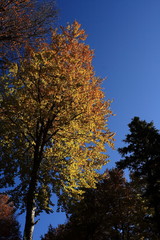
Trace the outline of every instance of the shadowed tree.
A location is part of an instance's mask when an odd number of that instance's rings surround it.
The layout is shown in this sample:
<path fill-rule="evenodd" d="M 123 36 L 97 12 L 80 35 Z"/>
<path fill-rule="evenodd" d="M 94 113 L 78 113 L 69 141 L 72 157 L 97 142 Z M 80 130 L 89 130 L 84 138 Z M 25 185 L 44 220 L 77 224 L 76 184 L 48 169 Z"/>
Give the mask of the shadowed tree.
<path fill-rule="evenodd" d="M 139 195 L 136 187 L 131 183 L 133 182 L 127 183 L 123 175 L 123 172 L 116 169 L 112 169 L 114 170 L 107 171 L 101 180 L 97 184 L 97 189 L 89 189 L 85 191 L 84 198 L 80 201 L 76 203 L 71 201 L 66 207 L 66 212 L 70 215 L 68 223 L 64 225 L 61 225 L 57 228 L 53 228 L 50 226 L 48 233 L 41 240 L 70 240 L 74 239 L 81 240 L 98 240 L 96 239 L 105 240 L 128 240 L 135 239 L 133 240 L 146 239 L 158 239 L 152 232 L 152 226 L 148 220 L 147 216 L 150 213 L 145 203 Z"/>
<path fill-rule="evenodd" d="M 6 195 L 0 194 L 0 239 L 3 240 L 19 240 L 21 239 L 21 235 L 19 229 L 19 224 L 16 219 L 14 215 L 15 211 L 14 206 L 12 202 L 9 202 L 9 197 Z"/>
<path fill-rule="evenodd" d="M 77 232 L 77 228 L 75 228 L 71 222 L 70 223 L 64 224 L 59 224 L 57 228 L 53 228 L 52 225 L 49 226 L 48 231 L 44 236 L 41 236 L 41 240 L 72 240 L 74 239 L 78 240 L 82 240 L 82 234 L 79 232 Z"/>
<path fill-rule="evenodd" d="M 1 186 L 6 187 L 11 186 L 15 186 L 15 179 L 19 179 L 20 184 L 14 188 L 12 195 L 15 203 L 19 203 L 21 209 L 26 211 L 26 222 L 24 239 L 31 240 L 34 224 L 34 216 L 45 210 L 48 214 L 51 210 L 52 204 L 50 197 L 54 191 L 63 202 L 69 196 L 80 198 L 83 192 L 82 188 L 94 187 L 98 174 L 96 170 L 106 164 L 105 143 L 113 148 L 113 133 L 110 132 L 107 126 L 108 117 L 112 114 L 110 107 L 110 101 L 105 101 L 103 92 L 101 88 L 101 79 L 95 77 L 92 65 L 93 52 L 84 42 L 86 37 L 84 31 L 80 29 L 80 24 L 74 21 L 74 24 L 62 29 L 62 33 L 53 30 L 51 45 L 36 52 L 32 51 L 29 59 L 24 59 L 19 66 L 14 63 L 9 75 L 6 75 L 1 78 L 0 113 L 0 126 L 2 130 L 0 142 L 1 166 L 2 177 L 1 182 Z"/>
<path fill-rule="evenodd" d="M 120 154 L 122 155 L 123 159 L 117 162 L 117 166 L 122 169 L 129 168 L 132 174 L 137 180 L 141 186 L 142 191 L 141 192 L 143 198 L 147 199 L 149 204 L 150 208 L 154 209 L 153 219 L 155 228 L 154 230 L 160 238 L 160 173 L 159 175 L 160 169 L 160 135 L 158 130 L 154 126 L 152 122 L 148 123 L 139 119 L 138 117 L 134 117 L 129 126 L 130 133 L 126 135 L 126 139 L 124 141 L 127 145 L 127 146 L 119 149 Z"/>
<path fill-rule="evenodd" d="M 132 183 L 128 183 L 125 179 L 122 171 L 118 171 L 116 168 L 105 173 L 105 177 L 100 180 L 97 185 L 97 189 L 89 189 L 87 190 L 81 203 L 74 207 L 71 204 L 71 212 L 72 214 L 70 219 L 74 225 L 80 226 L 81 231 L 84 233 L 84 237 L 81 239 L 99 239 L 103 240 L 108 239 L 122 240 L 135 239 L 139 240 L 143 237 L 148 237 L 152 236 L 147 231 L 150 225 L 145 217 L 147 214 L 146 210 L 146 206 L 140 197 L 138 197 L 136 190 L 132 187 Z"/>

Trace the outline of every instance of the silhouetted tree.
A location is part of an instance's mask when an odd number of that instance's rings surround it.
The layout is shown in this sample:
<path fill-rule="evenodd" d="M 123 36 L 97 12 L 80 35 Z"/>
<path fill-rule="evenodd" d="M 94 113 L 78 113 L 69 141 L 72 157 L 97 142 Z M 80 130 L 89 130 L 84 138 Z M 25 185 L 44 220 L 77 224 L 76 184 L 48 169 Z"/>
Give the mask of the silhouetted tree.
<path fill-rule="evenodd" d="M 84 195 L 84 199 L 79 202 L 75 203 L 71 201 L 66 207 L 66 211 L 69 215 L 69 219 L 68 223 L 57 229 L 54 228 L 49 230 L 42 240 L 53 240 L 51 239 L 60 240 L 70 240 L 74 239 L 79 240 L 98 240 L 96 239 L 105 240 L 128 240 L 132 239 L 136 240 L 143 239 L 156 239 L 151 230 L 152 226 L 148 220 L 147 216 L 150 214 L 147 207 L 142 199 L 137 193 L 138 187 L 133 188 L 132 182 L 128 183 L 123 176 L 123 172 L 115 169 L 108 171 L 106 171 L 105 175 L 99 182 L 96 189 L 88 189 Z M 50 238 L 52 232 L 55 238 Z"/>
<path fill-rule="evenodd" d="M 52 225 L 50 225 L 47 233 L 43 236 L 41 236 L 41 240 L 76 240 L 82 240 L 83 238 L 82 239 L 83 234 L 79 231 L 77 231 L 77 227 L 75 227 L 75 225 L 71 222 L 69 222 L 65 224 L 59 224 L 57 228 L 53 228 Z"/>
<path fill-rule="evenodd" d="M 147 199 L 149 204 L 150 208 L 154 210 L 153 219 L 155 228 L 154 230 L 160 238 L 160 134 L 158 130 L 154 127 L 153 122 L 148 123 L 139 119 L 138 117 L 134 117 L 129 126 L 130 133 L 126 135 L 126 139 L 124 141 L 127 145 L 127 146 L 119 149 L 120 154 L 122 155 L 123 159 L 117 162 L 117 167 L 121 169 L 129 168 L 131 172 L 134 177 L 139 183 L 141 187 L 141 193 L 143 198 Z"/>
<path fill-rule="evenodd" d="M 9 197 L 6 195 L 1 194 L 0 197 L 0 239 L 3 240 L 20 240 L 21 238 L 21 236 L 19 228 L 19 224 L 15 217 L 14 213 L 15 211 L 14 206 L 12 202 L 9 202 Z"/>

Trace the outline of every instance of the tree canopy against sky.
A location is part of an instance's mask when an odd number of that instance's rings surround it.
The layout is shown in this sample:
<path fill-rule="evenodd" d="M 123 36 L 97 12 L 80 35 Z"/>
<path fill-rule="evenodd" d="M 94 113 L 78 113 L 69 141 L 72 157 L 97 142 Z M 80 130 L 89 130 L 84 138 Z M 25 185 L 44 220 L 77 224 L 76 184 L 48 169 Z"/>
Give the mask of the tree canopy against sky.
<path fill-rule="evenodd" d="M 159 26 L 160 18 L 160 1 L 140 0 L 131 1 L 125 0 L 101 0 L 101 2 L 97 0 L 80 0 L 70 0 L 66 1 L 62 0 L 57 0 L 57 5 L 60 12 L 59 24 L 64 25 L 68 22 L 72 22 L 76 19 L 82 24 L 88 34 L 87 42 L 95 52 L 94 66 L 98 75 L 107 78 L 103 83 L 103 87 L 107 98 L 113 99 L 112 108 L 116 116 L 110 122 L 110 129 L 116 132 L 116 143 L 115 147 L 123 146 L 122 139 L 124 139 L 124 135 L 127 131 L 127 125 L 134 116 L 139 116 L 149 122 L 153 120 L 156 127 L 160 130 L 160 115 L 158 110 L 160 98 L 159 92 L 160 84 L 159 78 L 160 74 L 159 60 L 160 52 L 159 44 L 160 40 L 160 30 Z M 64 221 L 64 214 L 57 214 L 50 216 L 43 214 L 43 218 L 39 223 L 39 227 L 35 232 L 35 239 L 38 239 L 39 235 L 45 231 L 50 222 L 61 223 Z M 119 159 L 119 154 L 115 151 L 108 152 L 111 160 L 107 167 L 113 167 L 115 162 Z M 18 219 L 23 223 L 23 216 Z"/>
<path fill-rule="evenodd" d="M 42 1 L 30 0 L 0 0 L 0 19 L 1 23 L 0 32 L 0 51 L 1 63 L 8 61 L 6 60 L 11 60 L 11 56 L 15 58 L 19 55 L 16 55 L 22 53 L 22 49 L 29 44 L 36 46 L 37 40 L 44 38 L 45 34 L 48 33 L 50 28 L 53 24 L 56 18 L 57 14 L 56 8 L 55 6 L 55 2 L 51 0 L 46 2 Z"/>
<path fill-rule="evenodd" d="M 160 173 L 159 175 L 160 169 L 160 135 L 159 130 L 154 127 L 153 122 L 148 123 L 139 119 L 138 117 L 134 117 L 129 125 L 130 133 L 126 135 L 125 142 L 127 146 L 120 148 L 119 151 L 122 156 L 121 160 L 117 162 L 117 166 L 122 169 L 129 168 L 132 174 L 137 178 L 140 185 L 143 190 L 142 192 L 142 196 L 147 199 L 150 207 L 154 209 L 153 219 L 155 228 L 154 231 L 157 232 L 157 235 L 160 236 Z"/>
<path fill-rule="evenodd" d="M 63 26 L 67 22 L 72 22 L 76 19 L 80 22 L 85 29 L 88 35 L 87 42 L 95 52 L 95 58 L 93 62 L 97 74 L 102 77 L 108 77 L 102 84 L 107 97 L 114 100 L 112 104 L 112 109 L 116 116 L 112 118 L 109 123 L 110 129 L 116 132 L 116 137 L 115 148 L 124 146 L 123 140 L 128 130 L 127 125 L 135 115 L 149 122 L 154 121 L 155 128 L 160 129 L 160 115 L 159 108 L 160 96 L 159 92 L 160 86 L 159 78 L 160 74 L 159 58 L 160 54 L 160 29 L 159 25 L 160 19 L 160 2 L 157 0 L 153 1 L 147 0 L 136 0 L 132 1 L 124 0 L 100 0 L 70 0 L 66 1 L 62 0 L 57 0 L 57 5 L 60 10 L 60 15 L 59 24 Z M 40 227 L 37 232 L 35 230 L 35 238 L 46 231 L 47 226 L 53 222 L 62 223 L 66 220 L 63 214 L 57 214 L 51 217 L 43 215 L 45 220 L 38 223 Z M 109 153 L 111 161 L 107 165 L 108 169 L 114 167 L 116 162 L 121 158 L 117 151 L 110 150 Z"/>
<path fill-rule="evenodd" d="M 34 223 L 34 214 L 38 214 L 42 211 L 50 212 L 52 204 L 51 199 L 52 192 L 55 192 L 63 201 L 68 195 L 78 198 L 83 192 L 81 187 L 94 187 L 98 174 L 97 170 L 107 163 L 105 151 L 105 143 L 113 147 L 113 134 L 108 128 L 107 124 L 108 118 L 112 113 L 110 109 L 110 101 L 105 101 L 103 92 L 101 88 L 101 79 L 95 77 L 92 65 L 93 52 L 84 42 L 86 37 L 84 30 L 80 29 L 80 24 L 75 21 L 73 25 L 69 25 L 65 28 L 61 28 L 62 32 L 53 31 L 51 45 L 47 46 L 36 52 L 31 50 L 30 58 L 22 60 L 20 65 L 14 63 L 9 75 L 4 75 L 1 79 L 1 95 L 0 112 L 1 116 L 0 123 L 2 131 L 0 142 L 1 164 L 1 171 L 2 175 L 1 182 L 1 187 L 15 186 L 15 181 L 18 177 L 19 185 L 14 188 L 12 196 L 16 205 L 18 203 L 21 209 L 26 211 L 25 239 L 32 239 L 32 234 Z"/>

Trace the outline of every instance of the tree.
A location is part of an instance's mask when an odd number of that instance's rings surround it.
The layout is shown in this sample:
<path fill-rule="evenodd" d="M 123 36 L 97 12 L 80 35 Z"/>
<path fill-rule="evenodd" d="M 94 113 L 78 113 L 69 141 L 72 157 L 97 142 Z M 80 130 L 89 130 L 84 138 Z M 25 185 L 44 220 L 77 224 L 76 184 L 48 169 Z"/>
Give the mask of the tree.
<path fill-rule="evenodd" d="M 7 240 L 19 240 L 21 239 L 21 235 L 19 229 L 19 224 L 16 219 L 14 215 L 15 210 L 12 202 L 9 202 L 9 197 L 6 195 L 0 194 L 0 230 L 0 239 Z"/>
<path fill-rule="evenodd" d="M 75 205 L 75 208 L 71 209 L 72 214 L 71 217 L 71 221 L 76 225 L 81 226 L 81 230 L 84 234 L 85 237 L 81 239 L 99 239 L 103 240 L 107 239 L 124 240 L 133 239 L 138 240 L 144 237 L 153 237 L 148 231 L 150 227 L 146 218 L 145 218 L 148 212 L 146 212 L 146 206 L 140 197 L 139 198 L 136 191 L 133 187 L 131 183 L 126 182 L 122 171 L 118 171 L 117 169 L 112 169 L 114 170 L 106 171 L 106 176 L 99 181 L 95 190 L 88 190 L 85 194 L 85 196 L 78 208 Z"/>
<path fill-rule="evenodd" d="M 78 231 L 77 233 L 77 228 L 70 222 L 69 222 L 65 224 L 59 224 L 57 228 L 53 228 L 52 225 L 49 226 L 48 231 L 44 236 L 41 236 L 41 240 L 74 240 L 74 239 L 78 240 L 82 240 L 82 233 Z"/>
<path fill-rule="evenodd" d="M 124 177 L 122 171 L 115 169 L 105 172 L 105 174 L 97 184 L 97 189 L 87 189 L 84 194 L 84 198 L 74 204 L 72 201 L 66 206 L 66 210 L 69 215 L 69 221 L 64 225 L 62 225 L 57 228 L 53 228 L 50 226 L 47 234 L 45 234 L 42 240 L 70 240 L 74 239 L 81 240 L 98 240 L 96 239 L 105 240 L 122 240 L 157 239 L 151 230 L 152 226 L 146 217 L 149 213 L 148 209 L 144 201 L 138 194 L 137 187 L 131 182 L 127 182 Z"/>
<path fill-rule="evenodd" d="M 160 135 L 158 130 L 154 127 L 153 122 L 148 123 L 139 119 L 138 117 L 134 117 L 130 124 L 129 123 L 130 134 L 127 134 L 126 138 L 124 141 L 127 145 L 127 146 L 119 149 L 120 154 L 122 155 L 123 159 L 117 162 L 117 166 L 122 169 L 129 168 L 132 174 L 137 178 L 140 185 L 142 189 L 142 196 L 148 200 L 150 208 L 154 208 L 154 215 L 153 219 L 155 227 L 155 231 L 159 237 L 160 235 L 160 174 L 159 176 L 160 168 Z"/>
<path fill-rule="evenodd" d="M 61 201 L 70 196 L 77 198 L 81 196 L 83 192 L 82 187 L 94 187 L 98 174 L 97 170 L 107 163 L 105 151 L 105 143 L 113 148 L 113 133 L 110 132 L 107 126 L 108 117 L 112 114 L 110 107 L 110 101 L 105 101 L 103 92 L 100 85 L 102 80 L 94 76 L 92 64 L 93 51 L 83 42 L 86 38 L 84 31 L 80 29 L 80 24 L 74 21 L 74 24 L 62 29 L 62 34 L 53 30 L 52 39 L 52 44 L 38 51 L 31 52 L 30 59 L 24 59 L 19 67 L 16 63 L 10 71 L 10 75 L 2 76 L 1 83 L 0 124 L 2 131 L 0 142 L 1 166 L 2 177 L 1 182 L 3 187 L 11 186 L 15 186 L 15 178 L 19 178 L 20 184 L 15 187 L 12 195 L 15 203 L 19 203 L 22 210 L 26 210 L 26 221 L 24 238 L 28 240 L 32 239 L 32 235 L 34 223 L 34 216 L 45 210 L 48 214 L 51 210 L 52 203 L 50 199 L 52 192 L 57 193 Z"/>
<path fill-rule="evenodd" d="M 6 62 L 4 61 L 11 58 L 11 51 L 15 57 L 14 51 L 16 50 L 20 51 L 23 46 L 30 44 L 35 45 L 36 39 L 41 38 L 47 33 L 52 24 L 55 20 L 57 14 L 54 1 L 47 1 L 49 2 L 39 1 L 38 0 L 37 4 L 35 0 L 20 0 L 22 1 L 14 0 L 0 0 L 0 19 L 1 23 L 0 32 L 0 50 L 1 48 L 0 56 L 2 59 L 1 63 Z"/>

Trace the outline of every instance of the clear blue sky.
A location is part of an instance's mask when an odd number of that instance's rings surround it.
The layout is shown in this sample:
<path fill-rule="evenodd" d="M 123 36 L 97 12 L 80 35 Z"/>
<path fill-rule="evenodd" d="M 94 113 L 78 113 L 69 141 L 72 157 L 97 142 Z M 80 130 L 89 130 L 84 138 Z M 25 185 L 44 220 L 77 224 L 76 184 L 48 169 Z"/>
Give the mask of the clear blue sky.
<path fill-rule="evenodd" d="M 91 48 L 95 50 L 95 57 L 93 63 L 95 69 L 96 75 L 103 78 L 108 77 L 103 83 L 104 90 L 106 95 L 106 99 L 113 99 L 112 109 L 116 116 L 110 118 L 109 126 L 112 131 L 116 132 L 116 137 L 115 148 L 123 146 L 122 140 L 128 132 L 128 124 L 134 116 L 138 116 L 142 119 L 148 121 L 153 121 L 156 127 L 160 129 L 160 50 L 160 0 L 57 0 L 57 6 L 59 9 L 59 19 L 58 24 L 63 26 L 76 20 L 80 23 L 88 35 L 87 43 Z M 66 215 L 59 213 L 54 213 L 49 215 L 45 214 L 41 214 L 39 223 L 35 226 L 34 240 L 38 240 L 40 235 L 46 233 L 50 222 L 54 227 L 59 223 L 63 223 Z M 116 151 L 109 151 L 111 161 L 106 167 L 110 168 L 115 166 L 115 161 L 119 160 L 120 157 Z M 22 216 L 20 220 L 22 223 Z"/>

